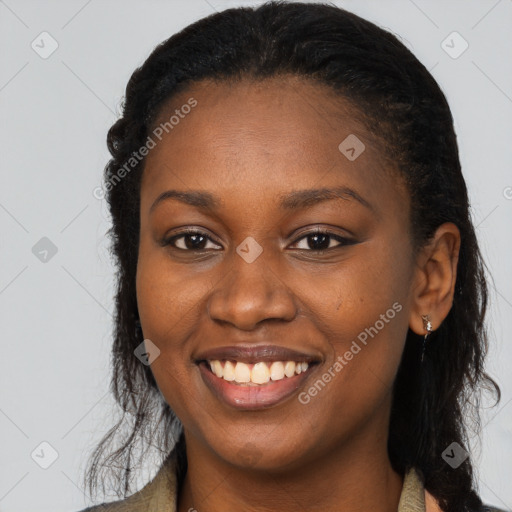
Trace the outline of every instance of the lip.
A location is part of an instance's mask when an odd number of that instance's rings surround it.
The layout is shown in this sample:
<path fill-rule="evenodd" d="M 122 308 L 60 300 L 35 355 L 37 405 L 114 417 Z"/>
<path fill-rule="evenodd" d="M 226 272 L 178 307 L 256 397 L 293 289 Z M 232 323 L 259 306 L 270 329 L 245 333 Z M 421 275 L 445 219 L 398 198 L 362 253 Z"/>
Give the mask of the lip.
<path fill-rule="evenodd" d="M 203 359 L 198 365 L 202 379 L 205 384 L 220 401 L 238 410 L 252 410 L 265 409 L 280 404 L 294 395 L 297 391 L 314 372 L 320 364 L 316 364 L 309 366 L 306 371 L 291 377 L 286 377 L 275 382 L 271 381 L 264 385 L 246 386 L 232 383 L 216 376 L 210 369 L 207 363 Z"/>
<path fill-rule="evenodd" d="M 308 363 L 317 363 L 321 361 L 320 357 L 275 345 L 236 345 L 234 346 L 226 346 L 213 348 L 206 351 L 202 352 L 195 357 L 195 363 L 198 364 L 202 361 L 213 360 L 226 360 L 237 361 L 249 364 L 260 362 L 283 361 L 304 361 Z"/>
<path fill-rule="evenodd" d="M 198 365 L 203 382 L 220 401 L 234 408 L 241 410 L 252 410 L 269 408 L 281 403 L 294 395 L 320 364 L 324 360 L 321 356 L 303 352 L 281 346 L 270 344 L 250 345 L 239 344 L 235 345 L 216 347 L 199 353 L 193 360 Z M 253 364 L 260 362 L 284 361 L 307 362 L 309 366 L 305 372 L 276 381 L 270 381 L 266 384 L 253 386 L 236 384 L 218 377 L 210 369 L 208 362 L 214 360 L 223 361 L 227 360 Z"/>

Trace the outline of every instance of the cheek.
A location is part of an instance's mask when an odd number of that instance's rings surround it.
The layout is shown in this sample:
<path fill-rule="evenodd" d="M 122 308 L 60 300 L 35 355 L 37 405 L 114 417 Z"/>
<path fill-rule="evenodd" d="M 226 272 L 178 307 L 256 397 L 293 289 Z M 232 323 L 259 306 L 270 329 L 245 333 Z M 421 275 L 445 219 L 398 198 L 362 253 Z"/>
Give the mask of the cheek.
<path fill-rule="evenodd" d="M 180 409 L 179 404 L 174 403 L 177 397 L 187 390 L 187 381 L 190 377 L 190 369 L 193 365 L 190 359 L 190 339 L 199 323 L 199 313 L 210 286 L 208 279 L 186 275 L 172 266 L 164 250 L 156 249 L 146 250 L 145 245 L 141 242 L 136 279 L 137 304 L 144 336 L 158 347 L 160 354 L 151 365 L 151 369 L 160 388 L 172 408 Z"/>
<path fill-rule="evenodd" d="M 174 412 L 181 418 L 188 418 L 191 405 L 197 398 L 188 394 L 191 363 L 189 352 L 186 342 L 193 330 L 195 309 L 195 303 L 201 299 L 197 297 L 198 288 L 190 287 L 190 281 L 183 279 L 177 272 L 171 272 L 169 264 L 156 254 L 146 255 L 141 250 L 137 270 L 137 303 L 144 336 L 157 346 L 160 352 L 158 356 L 151 364 L 151 371 L 164 398 Z"/>
<path fill-rule="evenodd" d="M 296 287 L 305 291 L 303 298 L 311 314 L 311 321 L 316 323 L 319 330 L 324 332 L 339 352 L 350 346 L 350 341 L 376 324 L 379 336 L 384 337 L 396 338 L 397 332 L 402 332 L 408 324 L 406 314 L 410 283 L 412 276 L 410 260 L 402 256 L 410 250 L 407 246 L 407 241 L 394 240 L 389 237 L 380 237 L 362 245 L 346 260 L 306 283 L 308 277 L 305 273 L 301 278 L 304 282 Z M 396 309 L 401 309 L 401 314 L 397 313 Z M 393 308 L 394 303 L 401 305 Z"/>
<path fill-rule="evenodd" d="M 145 337 L 153 338 L 162 344 L 164 349 L 183 338 L 180 334 L 186 332 L 189 326 L 194 320 L 198 308 L 208 292 L 211 285 L 208 279 L 198 273 L 195 277 L 174 266 L 164 249 L 151 247 L 149 242 L 141 242 L 136 277 L 137 304 Z"/>
<path fill-rule="evenodd" d="M 390 391 L 400 362 L 408 326 L 408 293 L 411 276 L 410 263 L 400 256 L 410 250 L 404 242 L 387 243 L 376 241 L 359 251 L 358 255 L 327 276 L 316 290 L 323 289 L 323 301 L 318 300 L 319 292 L 309 296 L 312 316 L 318 330 L 323 333 L 331 348 L 332 356 L 320 378 L 331 391 L 323 392 L 324 386 L 320 381 L 309 390 L 314 395 L 323 395 L 323 399 L 317 400 L 318 409 L 334 411 L 332 421 L 336 423 L 346 421 L 335 411 L 350 410 L 352 415 L 362 421 L 378 406 Z"/>

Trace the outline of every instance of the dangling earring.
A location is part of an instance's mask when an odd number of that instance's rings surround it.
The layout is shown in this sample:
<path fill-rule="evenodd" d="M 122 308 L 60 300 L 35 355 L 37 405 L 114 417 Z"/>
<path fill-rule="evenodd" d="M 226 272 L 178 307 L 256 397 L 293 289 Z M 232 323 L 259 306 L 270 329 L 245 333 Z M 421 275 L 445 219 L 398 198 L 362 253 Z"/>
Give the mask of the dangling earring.
<path fill-rule="evenodd" d="M 422 353 L 421 358 L 421 362 L 423 362 L 426 344 L 427 337 L 431 334 L 432 330 L 432 325 L 430 321 L 430 319 L 428 315 L 422 315 L 423 323 L 424 328 L 426 332 L 424 336 L 423 343 Z"/>

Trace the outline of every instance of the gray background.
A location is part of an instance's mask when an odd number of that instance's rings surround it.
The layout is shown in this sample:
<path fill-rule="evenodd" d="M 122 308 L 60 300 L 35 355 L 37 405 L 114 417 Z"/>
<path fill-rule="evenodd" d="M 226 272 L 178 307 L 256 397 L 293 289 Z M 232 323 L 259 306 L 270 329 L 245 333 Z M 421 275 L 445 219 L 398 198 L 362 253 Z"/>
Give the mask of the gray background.
<path fill-rule="evenodd" d="M 0 381 L 0 512 L 54 512 L 79 510 L 89 503 L 79 485 L 87 456 L 112 423 L 112 402 L 108 390 L 112 317 L 113 273 L 105 233 L 110 225 L 105 202 L 92 196 L 108 157 L 105 140 L 107 130 L 117 117 L 124 88 L 133 70 L 143 62 L 155 45 L 192 21 L 226 7 L 262 3 L 220 0 L 153 1 L 115 0 L 44 1 L 0 0 L 0 92 L 2 185 L 0 189 L 0 306 L 2 314 L 2 351 Z M 489 317 L 491 344 L 488 370 L 499 382 L 504 393 L 501 404 L 483 414 L 484 435 L 481 446 L 470 447 L 477 461 L 480 490 L 485 502 L 512 509 L 512 378 L 508 363 L 512 360 L 511 331 L 512 302 L 511 249 L 512 186 L 510 137 L 512 133 L 512 0 L 448 1 L 397 0 L 391 1 L 347 0 L 336 3 L 396 33 L 431 71 L 447 95 L 455 119 L 463 167 L 472 200 L 474 221 L 493 279 Z M 39 53 L 52 49 L 50 36 L 39 36 L 45 30 L 58 44 L 58 49 L 44 60 Z M 149 464 L 139 485 L 155 474 L 157 468 Z M 470 47 L 455 59 L 466 40 Z M 46 470 L 39 466 L 53 462 Z"/>

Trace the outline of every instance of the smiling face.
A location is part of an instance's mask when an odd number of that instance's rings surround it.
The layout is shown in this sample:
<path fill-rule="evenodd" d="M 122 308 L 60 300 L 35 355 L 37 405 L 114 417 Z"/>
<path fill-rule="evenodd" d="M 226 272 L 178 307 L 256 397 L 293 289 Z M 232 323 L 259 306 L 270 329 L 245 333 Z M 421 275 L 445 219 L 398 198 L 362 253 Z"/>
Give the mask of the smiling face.
<path fill-rule="evenodd" d="M 161 392 L 184 425 L 188 446 L 238 466 L 273 469 L 303 467 L 304 463 L 353 445 L 356 439 L 380 440 L 387 435 L 391 389 L 405 342 L 411 311 L 411 293 L 415 267 L 409 229 L 409 196 L 398 177 L 383 168 L 384 159 L 350 111 L 348 104 L 320 85 L 296 78 L 283 77 L 257 82 L 203 82 L 193 84 L 164 107 L 155 126 L 180 110 L 179 120 L 148 154 L 141 185 L 139 256 L 137 270 L 137 301 L 144 336 L 161 350 L 151 368 Z M 294 362 L 310 359 L 308 370 L 293 377 L 283 376 L 280 365 L 271 361 L 286 361 L 287 356 L 265 352 L 252 359 L 240 353 L 234 358 L 251 363 L 261 360 L 276 377 L 267 384 L 244 386 L 217 377 L 200 358 L 218 347 L 251 347 L 273 345 L 298 352 Z M 338 146 L 352 133 L 366 146 L 359 155 L 344 145 Z M 192 97 L 198 104 L 185 116 L 180 108 Z M 223 353 L 212 356 L 218 363 L 224 369 Z M 258 365 L 259 378 L 267 381 L 265 369 Z"/>

